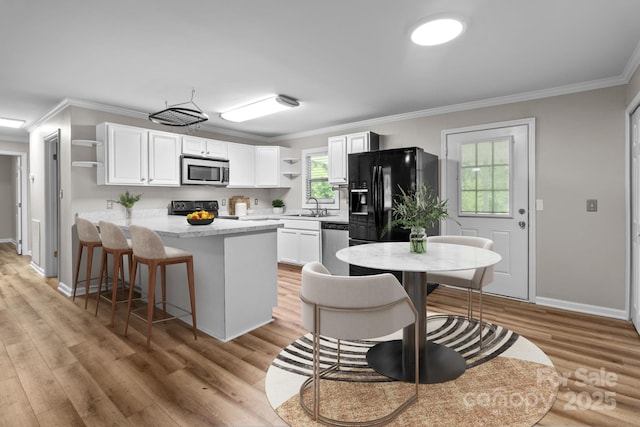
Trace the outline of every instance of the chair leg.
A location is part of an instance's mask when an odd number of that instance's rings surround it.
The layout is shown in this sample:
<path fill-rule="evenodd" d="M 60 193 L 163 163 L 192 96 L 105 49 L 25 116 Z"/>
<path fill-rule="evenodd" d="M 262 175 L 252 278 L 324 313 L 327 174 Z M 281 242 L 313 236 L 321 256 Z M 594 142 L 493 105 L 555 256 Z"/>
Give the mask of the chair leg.
<path fill-rule="evenodd" d="M 480 286 L 479 293 L 479 323 L 478 327 L 479 331 L 479 340 L 480 350 L 482 350 L 483 346 L 482 330 L 483 326 L 483 314 L 482 299 L 483 289 L 482 291 L 482 286 Z"/>
<path fill-rule="evenodd" d="M 88 250 L 87 265 L 86 271 L 85 290 L 85 301 L 84 308 L 87 310 L 90 285 L 92 261 L 93 258 L 94 246 L 90 244 L 87 249 Z"/>
<path fill-rule="evenodd" d="M 99 286 L 97 295 L 97 299 L 95 312 L 94 316 L 97 316 L 100 301 L 101 297 L 103 279 L 107 266 L 107 254 L 103 247 L 101 260 L 99 280 Z M 107 288 L 108 286 L 108 274 L 107 276 Z"/>
<path fill-rule="evenodd" d="M 78 248 L 78 253 L 76 265 L 75 280 L 74 278 L 73 294 L 72 301 L 75 301 L 77 287 L 78 283 L 78 279 L 80 270 L 81 259 L 84 246 L 82 243 L 79 243 Z"/>
<path fill-rule="evenodd" d="M 469 287 L 469 289 L 467 289 L 467 293 L 468 311 L 468 320 L 471 320 L 473 316 L 473 304 L 472 291 Z"/>
<path fill-rule="evenodd" d="M 127 313 L 125 327 L 124 334 L 125 338 L 127 335 L 132 305 L 134 287 L 133 285 L 136 276 L 137 268 L 138 263 L 134 257 L 130 271 L 130 284 L 128 302 L 127 309 Z"/>
<path fill-rule="evenodd" d="M 165 319 L 167 317 L 166 308 L 166 265 L 161 265 L 161 281 L 162 303 L 163 315 Z"/>
<path fill-rule="evenodd" d="M 153 315 L 155 304 L 155 296 L 156 274 L 157 266 L 154 262 L 149 265 L 148 296 L 147 319 L 147 341 L 146 339 L 147 350 L 150 350 L 150 344 L 152 329 Z"/>
<path fill-rule="evenodd" d="M 189 258 L 187 262 L 187 270 L 189 291 L 191 308 L 192 318 L 192 325 L 193 329 L 194 337 L 197 341 L 196 311 L 195 296 L 194 275 L 193 258 Z"/>
<path fill-rule="evenodd" d="M 116 283 L 112 283 L 112 304 L 111 321 L 110 326 L 113 327 L 115 323 L 115 315 L 117 299 L 118 283 L 118 274 L 121 268 L 121 253 L 113 253 L 113 281 Z M 124 282 L 124 279 L 121 281 Z"/>

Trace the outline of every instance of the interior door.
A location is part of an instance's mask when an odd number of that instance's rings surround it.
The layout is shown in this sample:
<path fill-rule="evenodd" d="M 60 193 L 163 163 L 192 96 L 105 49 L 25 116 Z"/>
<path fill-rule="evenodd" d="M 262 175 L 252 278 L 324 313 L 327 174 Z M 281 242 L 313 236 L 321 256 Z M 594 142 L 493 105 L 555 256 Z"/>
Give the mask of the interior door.
<path fill-rule="evenodd" d="M 526 300 L 530 300 L 529 267 L 530 212 L 529 199 L 529 132 L 534 123 L 532 119 L 530 123 L 518 124 L 490 125 L 443 132 L 445 148 L 444 181 L 444 195 L 448 200 L 448 214 L 460 224 L 448 220 L 443 234 L 485 237 L 494 241 L 494 250 L 502 256 L 501 262 L 494 267 L 494 281 L 483 289 L 489 293 Z"/>
<path fill-rule="evenodd" d="M 631 242 L 631 301 L 631 319 L 640 334 L 640 108 L 637 108 L 631 117 L 631 171 L 632 175 L 631 180 L 631 215 L 632 219 Z"/>

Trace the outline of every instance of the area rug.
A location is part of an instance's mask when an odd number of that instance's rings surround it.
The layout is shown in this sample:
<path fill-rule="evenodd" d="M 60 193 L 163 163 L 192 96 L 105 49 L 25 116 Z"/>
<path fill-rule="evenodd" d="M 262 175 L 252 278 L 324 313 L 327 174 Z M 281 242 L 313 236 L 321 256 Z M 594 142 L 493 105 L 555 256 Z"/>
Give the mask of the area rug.
<path fill-rule="evenodd" d="M 558 391 L 559 377 L 549 358 L 535 345 L 525 338 L 499 325 L 483 323 L 483 349 L 479 349 L 477 323 L 460 316 L 433 315 L 428 317 L 426 338 L 454 349 L 465 358 L 467 369 L 459 378 L 445 383 L 420 385 L 418 401 L 409 407 L 389 424 L 393 426 L 415 426 L 424 425 L 531 426 L 541 419 L 553 405 Z M 402 338 L 400 332 L 389 336 L 363 341 L 341 341 L 341 370 L 321 380 L 321 414 L 340 420 L 365 422 L 386 415 L 410 396 L 414 389 L 412 384 L 391 380 L 378 374 L 366 365 L 366 351 L 380 341 Z M 322 425 L 313 421 L 301 407 L 298 394 L 300 386 L 312 373 L 311 335 L 307 334 L 290 344 L 274 359 L 267 373 L 265 385 L 268 400 L 279 416 L 290 426 L 309 426 Z M 321 343 L 322 350 L 321 369 L 336 361 L 336 340 L 322 338 Z M 309 387 L 304 394 L 305 403 L 312 408 L 312 391 Z"/>

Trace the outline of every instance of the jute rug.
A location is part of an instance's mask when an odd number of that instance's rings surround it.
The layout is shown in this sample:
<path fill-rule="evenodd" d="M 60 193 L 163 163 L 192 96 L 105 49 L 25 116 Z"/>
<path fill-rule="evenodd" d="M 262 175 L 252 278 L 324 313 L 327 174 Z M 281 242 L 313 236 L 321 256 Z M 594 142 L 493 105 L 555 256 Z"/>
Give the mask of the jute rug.
<path fill-rule="evenodd" d="M 420 385 L 418 401 L 412 405 L 389 425 L 396 426 L 436 425 L 441 426 L 466 425 L 489 426 L 532 426 L 545 415 L 554 403 L 558 391 L 559 377 L 549 358 L 535 345 L 525 338 L 501 326 L 485 323 L 483 327 L 483 350 L 479 352 L 477 323 L 458 316 L 429 315 L 427 325 L 427 338 L 456 350 L 466 359 L 467 369 L 461 377 L 445 383 Z M 395 381 L 380 375 L 368 367 L 365 359 L 367 350 L 378 342 L 391 339 L 400 339 L 402 332 L 374 340 L 341 342 L 341 357 L 342 369 L 321 381 L 321 413 L 332 418 L 364 422 L 387 414 L 410 396 L 413 391 L 413 384 Z M 300 406 L 298 391 L 303 381 L 311 375 L 311 335 L 307 334 L 290 344 L 274 360 L 267 373 L 265 387 L 268 399 L 280 417 L 291 426 L 318 426 Z M 335 361 L 336 340 L 322 339 L 322 369 Z M 312 407 L 312 389 L 306 389 L 304 398 L 308 406 Z"/>

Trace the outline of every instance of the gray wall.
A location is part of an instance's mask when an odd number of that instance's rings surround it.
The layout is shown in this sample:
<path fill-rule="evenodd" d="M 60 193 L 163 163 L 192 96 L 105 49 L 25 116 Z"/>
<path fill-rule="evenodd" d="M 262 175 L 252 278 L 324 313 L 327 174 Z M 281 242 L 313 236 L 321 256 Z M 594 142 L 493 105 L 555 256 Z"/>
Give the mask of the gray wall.
<path fill-rule="evenodd" d="M 620 310 L 625 310 L 625 127 L 626 85 L 499 106 L 378 124 L 292 140 L 283 141 L 287 145 L 300 149 L 326 144 L 326 137 L 363 130 L 370 130 L 382 135 L 381 148 L 390 148 L 416 145 L 434 154 L 441 155 L 441 132 L 446 129 L 532 117 L 536 119 L 536 199 L 544 199 L 544 211 L 537 213 L 537 297 Z M 287 193 L 285 201 L 289 207 L 300 203 L 300 187 Z M 599 199 L 599 212 L 587 213 L 584 206 L 588 198 Z"/>
<path fill-rule="evenodd" d="M 416 145 L 440 156 L 442 131 L 446 129 L 532 117 L 536 119 L 536 199 L 544 199 L 544 211 L 537 213 L 537 297 L 619 311 L 625 311 L 625 110 L 631 91 L 638 90 L 627 85 L 498 106 L 396 121 L 372 121 L 370 125 L 356 127 L 295 139 L 283 139 L 279 144 L 292 147 L 294 157 L 301 149 L 326 146 L 328 136 L 367 130 L 380 134 L 382 148 Z M 111 186 L 99 187 L 95 185 L 95 169 L 70 168 L 70 160 L 93 160 L 91 149 L 70 146 L 70 139 L 95 138 L 95 124 L 106 121 L 153 128 L 149 121 L 73 107 L 54 119 L 62 128 L 62 187 L 69 198 L 64 201 L 61 222 L 62 231 L 70 230 L 74 213 L 78 211 L 104 209 L 107 198 L 114 198 L 122 191 L 121 187 Z M 144 194 L 139 206 L 143 208 L 165 207 L 169 200 L 176 198 L 223 198 L 237 193 L 259 198 L 264 207 L 274 197 L 283 198 L 289 208 L 298 208 L 301 202 L 301 179 L 297 178 L 290 190 L 247 190 L 173 189 L 139 188 Z M 42 154 L 37 141 L 48 133 L 39 129 L 31 135 L 31 164 L 36 176 L 32 200 L 35 218 L 41 218 L 43 194 L 39 184 Z M 66 254 L 71 254 L 71 240 L 63 234 L 61 245 L 61 280 L 70 285 L 72 261 Z M 585 211 L 586 198 L 599 199 L 599 212 L 590 214 Z M 225 136 L 201 133 L 201 135 L 239 142 L 251 142 Z M 345 193 L 342 189 L 343 210 Z"/>

